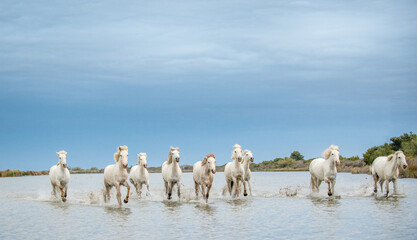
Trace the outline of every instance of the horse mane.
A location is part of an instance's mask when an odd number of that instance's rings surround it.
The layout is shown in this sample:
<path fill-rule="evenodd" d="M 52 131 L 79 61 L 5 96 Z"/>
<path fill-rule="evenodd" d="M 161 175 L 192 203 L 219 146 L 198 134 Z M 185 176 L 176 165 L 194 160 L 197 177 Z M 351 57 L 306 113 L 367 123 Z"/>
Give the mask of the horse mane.
<path fill-rule="evenodd" d="M 147 154 L 146 153 L 142 153 L 142 152 L 138 154 L 137 153 L 138 159 L 138 164 L 140 164 L 140 158 L 141 156 L 145 156 L 146 158 Z"/>
<path fill-rule="evenodd" d="M 203 167 L 207 162 L 208 158 L 211 157 L 215 158 L 215 155 L 212 153 L 208 153 L 210 154 L 207 154 L 203 161 L 202 160 L 201 164 Z"/>
<path fill-rule="evenodd" d="M 114 158 L 115 162 L 118 162 L 120 154 L 121 151 L 124 150 L 128 150 L 128 147 L 126 146 L 120 146 L 117 148 L 117 152 L 114 154 Z"/>
<path fill-rule="evenodd" d="M 322 156 L 326 159 L 328 159 L 330 156 L 331 151 L 334 150 L 338 151 L 339 153 L 339 147 L 335 145 L 330 145 L 328 149 L 325 150 L 322 154 Z"/>

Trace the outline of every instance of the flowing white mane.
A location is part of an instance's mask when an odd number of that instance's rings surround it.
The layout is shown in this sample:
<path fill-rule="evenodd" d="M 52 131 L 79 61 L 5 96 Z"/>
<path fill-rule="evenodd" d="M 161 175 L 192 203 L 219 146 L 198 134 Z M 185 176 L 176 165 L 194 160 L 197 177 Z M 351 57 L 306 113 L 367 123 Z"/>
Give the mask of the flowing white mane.
<path fill-rule="evenodd" d="M 339 153 L 339 147 L 335 145 L 330 145 L 330 147 L 323 152 L 322 155 L 325 159 L 328 159 L 330 156 L 331 151 L 334 150 L 338 151 Z"/>

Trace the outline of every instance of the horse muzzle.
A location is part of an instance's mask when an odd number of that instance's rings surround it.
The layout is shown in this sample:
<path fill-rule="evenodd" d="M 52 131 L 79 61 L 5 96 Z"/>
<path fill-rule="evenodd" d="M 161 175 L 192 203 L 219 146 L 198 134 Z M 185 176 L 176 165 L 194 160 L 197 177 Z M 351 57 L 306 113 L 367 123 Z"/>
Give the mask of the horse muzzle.
<path fill-rule="evenodd" d="M 336 164 L 338 167 L 340 165 L 340 161 L 337 161 Z"/>
<path fill-rule="evenodd" d="M 67 164 L 63 164 L 63 167 L 66 168 L 67 168 Z"/>
<path fill-rule="evenodd" d="M 178 158 L 175 159 L 177 163 L 178 162 L 181 160 Z"/>
<path fill-rule="evenodd" d="M 147 168 L 147 164 L 144 164 L 143 167 L 146 168 Z"/>
<path fill-rule="evenodd" d="M 253 162 L 254 162 L 254 158 L 251 158 L 250 161 Z"/>
<path fill-rule="evenodd" d="M 123 164 L 123 168 L 127 168 L 127 164 Z"/>
<path fill-rule="evenodd" d="M 212 170 L 211 170 L 214 175 L 216 172 L 216 170 L 214 169 Z"/>
<path fill-rule="evenodd" d="M 406 169 L 408 165 L 403 165 L 403 168 Z"/>

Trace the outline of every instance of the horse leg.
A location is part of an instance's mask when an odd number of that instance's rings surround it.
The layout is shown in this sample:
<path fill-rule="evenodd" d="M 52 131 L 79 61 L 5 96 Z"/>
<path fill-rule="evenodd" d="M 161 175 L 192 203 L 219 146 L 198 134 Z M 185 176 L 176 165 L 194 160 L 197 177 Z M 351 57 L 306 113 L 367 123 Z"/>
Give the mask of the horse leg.
<path fill-rule="evenodd" d="M 204 199 L 206 198 L 205 187 L 205 185 L 203 184 L 201 184 L 202 195 Z"/>
<path fill-rule="evenodd" d="M 168 182 L 164 180 L 165 188 L 165 195 L 168 195 Z"/>
<path fill-rule="evenodd" d="M 198 183 L 194 181 L 195 185 L 195 189 L 196 199 L 198 199 L 199 185 Z"/>
<path fill-rule="evenodd" d="M 110 194 L 111 186 L 110 185 L 106 185 L 105 187 L 106 189 L 105 198 L 105 202 L 109 201 L 110 199 Z"/>
<path fill-rule="evenodd" d="M 386 197 L 388 197 L 389 191 L 389 181 L 387 180 L 385 181 L 386 185 Z"/>
<path fill-rule="evenodd" d="M 237 197 L 239 196 L 240 184 L 239 180 L 236 178 L 233 179 L 233 180 L 235 187 L 235 192 L 234 196 Z"/>
<path fill-rule="evenodd" d="M 242 181 L 244 189 L 244 191 L 243 195 L 245 196 L 249 195 L 247 194 L 246 185 L 246 181 L 243 179 Z"/>
<path fill-rule="evenodd" d="M 68 185 L 65 187 L 65 191 L 64 195 L 65 199 L 67 197 L 67 193 Z"/>
<path fill-rule="evenodd" d="M 173 186 L 172 182 L 168 182 L 167 184 L 168 186 L 167 188 L 168 190 L 167 189 L 168 199 L 171 199 L 172 192 L 172 188 Z"/>
<path fill-rule="evenodd" d="M 127 192 L 126 196 L 124 200 L 124 203 L 128 203 L 129 199 L 130 191 L 130 186 L 127 181 L 127 180 L 120 185 L 122 185 L 126 187 L 127 187 Z"/>
<path fill-rule="evenodd" d="M 248 184 L 249 190 L 250 192 L 251 197 L 252 195 L 251 182 L 249 179 Z"/>
<path fill-rule="evenodd" d="M 373 174 L 374 184 L 374 193 L 377 193 L 377 182 L 378 184 L 379 177 L 376 173 L 374 176 Z"/>
<path fill-rule="evenodd" d="M 333 195 L 334 193 L 335 180 L 332 180 L 331 183 L 331 189 Z"/>
<path fill-rule="evenodd" d="M 61 192 L 61 198 L 64 203 L 66 200 L 65 196 L 64 195 L 64 188 L 61 186 L 59 186 L 59 188 Z"/>
<path fill-rule="evenodd" d="M 394 194 L 397 195 L 397 179 L 395 179 L 393 180 Z"/>
<path fill-rule="evenodd" d="M 315 179 L 312 175 L 311 178 L 311 185 L 312 191 L 315 191 L 316 186 Z"/>
<path fill-rule="evenodd" d="M 139 198 L 141 198 L 142 187 L 142 183 L 138 183 L 136 189 L 137 195 L 138 193 Z"/>
<path fill-rule="evenodd" d="M 117 191 L 116 198 L 117 196 L 117 200 L 118 202 L 120 207 L 122 205 L 121 198 L 120 186 L 117 182 L 115 185 Z"/>
<path fill-rule="evenodd" d="M 331 184 L 330 180 L 326 180 L 326 181 L 328 184 L 328 196 L 332 196 L 331 185 Z"/>
<path fill-rule="evenodd" d="M 208 186 L 207 187 L 206 200 L 206 204 L 208 202 L 209 194 L 211 188 L 211 184 Z"/>
<path fill-rule="evenodd" d="M 384 180 L 382 179 L 379 180 L 381 191 L 382 194 L 383 192 L 383 188 Z"/>
<path fill-rule="evenodd" d="M 52 189 L 52 190 L 51 194 L 55 196 L 56 196 L 56 188 L 55 184 L 51 183 Z"/>
<path fill-rule="evenodd" d="M 228 180 L 227 185 L 229 191 L 230 197 L 232 195 L 232 191 L 233 183 L 232 181 Z"/>
<path fill-rule="evenodd" d="M 147 190 L 147 191 L 146 195 L 149 196 L 150 194 L 149 181 L 148 179 L 146 182 Z"/>
<path fill-rule="evenodd" d="M 316 179 L 316 184 L 317 182 L 316 191 L 319 192 L 319 186 L 321 185 L 322 181 L 317 178 Z"/>
<path fill-rule="evenodd" d="M 181 198 L 181 194 L 180 190 L 181 186 L 181 182 L 177 182 L 177 190 L 178 198 L 180 199 Z"/>

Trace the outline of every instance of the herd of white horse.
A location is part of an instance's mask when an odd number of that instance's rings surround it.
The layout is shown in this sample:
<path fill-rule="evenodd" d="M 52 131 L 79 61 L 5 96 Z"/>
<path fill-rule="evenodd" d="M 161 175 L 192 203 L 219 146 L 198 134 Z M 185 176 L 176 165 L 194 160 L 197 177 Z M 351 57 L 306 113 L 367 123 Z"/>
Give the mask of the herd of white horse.
<path fill-rule="evenodd" d="M 252 194 L 251 181 L 251 172 L 249 166 L 254 160 L 253 153 L 249 150 L 242 150 L 241 145 L 235 144 L 231 156 L 232 162 L 227 163 L 224 170 L 225 179 L 230 196 L 239 197 L 241 187 L 243 184 L 243 195 L 247 196 L 246 182 L 248 185 L 250 194 Z M 128 170 L 128 146 L 119 146 L 114 156 L 115 164 L 109 165 L 104 169 L 104 184 L 105 188 L 104 197 L 106 203 L 110 198 L 110 191 L 114 186 L 117 191 L 116 197 L 119 205 L 122 205 L 120 187 L 124 185 L 127 189 L 127 193 L 123 203 L 129 203 L 130 186 L 128 182 L 129 175 Z M 328 184 L 328 196 L 334 195 L 334 187 L 336 182 L 337 170 L 336 166 L 340 164 L 339 155 L 339 146 L 332 145 L 323 152 L 323 158 L 313 159 L 309 166 L 309 170 L 311 175 L 311 187 L 313 191 L 318 192 L 320 184 L 324 181 Z M 407 167 L 406 157 L 402 151 L 398 151 L 388 156 L 382 156 L 375 159 L 370 168 L 375 183 L 374 192 L 377 193 L 377 183 L 379 182 L 382 193 L 383 191 L 383 184 L 386 183 L 386 195 L 388 198 L 389 188 L 389 182 L 393 182 L 395 195 L 397 192 L 397 182 L 400 167 L 405 168 Z M 214 153 L 208 153 L 202 161 L 196 162 L 193 167 L 193 176 L 196 197 L 197 199 L 201 188 L 202 197 L 207 203 L 216 170 L 216 159 Z M 165 194 L 168 199 L 172 198 L 173 187 L 177 184 L 177 189 L 178 197 L 181 198 L 181 182 L 182 172 L 179 165 L 180 155 L 178 147 L 171 147 L 167 159 L 162 165 L 162 175 L 165 186 Z M 70 178 L 70 173 L 67 167 L 66 159 L 67 151 L 61 151 L 57 153 L 60 162 L 50 168 L 49 175 L 52 187 L 52 194 L 56 195 L 59 190 L 62 201 L 66 201 L 68 185 Z M 138 164 L 132 167 L 130 171 L 130 182 L 135 186 L 138 196 L 141 196 L 143 184 L 148 188 L 146 194 L 150 195 L 149 184 L 149 174 L 147 170 L 147 153 L 138 153 Z"/>

